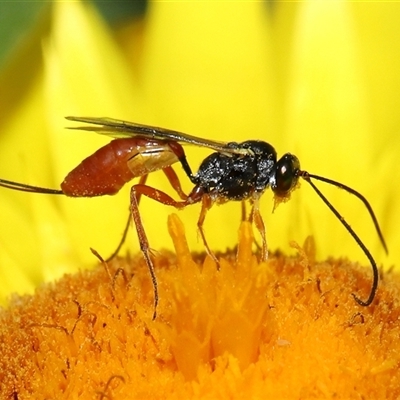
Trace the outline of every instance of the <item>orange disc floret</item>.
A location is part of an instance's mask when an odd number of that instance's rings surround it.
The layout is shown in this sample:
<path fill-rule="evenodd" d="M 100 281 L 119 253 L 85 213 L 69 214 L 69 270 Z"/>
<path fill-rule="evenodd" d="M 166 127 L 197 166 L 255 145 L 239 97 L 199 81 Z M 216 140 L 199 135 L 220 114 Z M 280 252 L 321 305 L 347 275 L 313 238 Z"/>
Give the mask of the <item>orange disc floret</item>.
<path fill-rule="evenodd" d="M 394 273 L 383 273 L 376 299 L 370 307 L 360 307 L 350 294 L 366 295 L 370 288 L 370 271 L 346 260 L 315 262 L 313 241 L 308 240 L 303 247 L 295 246 L 299 254 L 290 258 L 277 253 L 270 256 L 267 262 L 260 263 L 252 251 L 253 239 L 250 223 L 242 222 L 237 251 L 229 251 L 221 255 L 218 267 L 210 257 L 191 255 L 180 220 L 173 214 L 168 222 L 176 253 L 162 252 L 155 257 L 160 299 L 157 319 L 153 321 L 153 288 L 145 264 L 140 256 L 104 263 L 94 270 L 66 276 L 57 282 L 39 287 L 34 296 L 14 297 L 7 308 L 0 312 L 0 398 L 114 399 L 157 398 L 332 398 L 397 398 L 400 394 L 400 347 L 398 340 L 400 335 L 399 276 Z"/>

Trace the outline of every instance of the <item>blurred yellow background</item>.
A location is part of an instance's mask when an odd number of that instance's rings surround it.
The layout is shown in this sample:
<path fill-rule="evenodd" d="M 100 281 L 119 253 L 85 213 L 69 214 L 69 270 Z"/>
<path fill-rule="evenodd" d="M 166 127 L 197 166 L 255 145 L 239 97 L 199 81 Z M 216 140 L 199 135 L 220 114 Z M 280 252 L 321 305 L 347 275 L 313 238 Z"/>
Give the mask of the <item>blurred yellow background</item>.
<path fill-rule="evenodd" d="M 341 190 L 316 182 L 369 248 L 379 264 L 389 267 L 398 264 L 400 253 L 397 225 L 400 220 L 397 183 L 400 175 L 396 163 L 399 150 L 400 37 L 400 3 L 335 1 L 325 2 L 150 2 L 144 12 L 119 24 L 107 24 L 94 5 L 84 2 L 54 2 L 43 10 L 19 44 L 3 62 L 0 76 L 0 178 L 58 189 L 65 175 L 83 159 L 107 142 L 107 138 L 87 132 L 64 130 L 72 124 L 63 118 L 68 115 L 118 118 L 177 130 L 201 137 L 225 141 L 264 140 L 273 145 L 280 156 L 287 152 L 297 155 L 304 170 L 342 182 L 367 196 L 376 213 L 389 247 L 389 257 L 385 256 L 369 216 L 362 204 Z M 0 294 L 30 290 L 43 279 L 53 279 L 81 265 L 92 265 L 96 262 L 88 248 L 93 247 L 105 258 L 111 253 L 119 241 L 128 212 L 130 190 L 128 186 L 116 196 L 107 198 L 73 199 L 14 192 L 0 188 L 0 273 L 3 283 Z M 353 258 L 370 267 L 361 250 L 307 183 L 303 182 L 288 203 L 280 205 L 272 215 L 273 194 L 266 190 L 261 209 L 266 225 L 269 248 L 291 251 L 288 244 L 291 239 L 302 243 L 309 234 L 315 237 L 319 259 L 329 256 Z M 241 213 L 240 203 L 212 207 L 205 222 L 206 238 L 214 250 L 235 246 Z M 152 249 L 171 248 L 166 227 L 167 216 L 175 210 L 144 198 L 140 209 Z M 195 205 L 180 212 L 192 250 L 204 250 L 195 228 L 201 206 Z M 194 172 L 208 152 L 201 149 L 187 147 L 187 156 Z M 148 184 L 171 193 L 163 173 L 155 173 L 148 179 Z M 125 249 L 135 254 L 139 248 L 135 232 L 131 232 Z M 186 193 L 193 186 L 177 166 Z"/>

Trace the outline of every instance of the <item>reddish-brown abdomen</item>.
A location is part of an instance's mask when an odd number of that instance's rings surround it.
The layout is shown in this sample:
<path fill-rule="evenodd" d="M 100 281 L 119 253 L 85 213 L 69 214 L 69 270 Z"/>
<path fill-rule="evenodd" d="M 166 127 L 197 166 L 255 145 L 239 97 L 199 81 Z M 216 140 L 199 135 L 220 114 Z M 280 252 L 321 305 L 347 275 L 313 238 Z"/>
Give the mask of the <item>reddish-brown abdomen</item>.
<path fill-rule="evenodd" d="M 129 169 L 127 163 L 130 157 L 133 157 L 137 151 L 138 144 L 136 139 L 129 138 L 127 139 L 118 139 L 112 141 L 98 150 L 93 154 L 85 159 L 74 169 L 67 175 L 61 185 L 62 190 L 66 195 L 76 197 L 90 197 L 116 194 L 122 187 L 126 183 L 134 177 L 133 173 Z"/>
<path fill-rule="evenodd" d="M 171 165 L 179 160 L 178 155 L 184 154 L 180 145 L 174 142 L 170 147 L 169 142 L 139 137 L 134 138 L 116 139 L 112 141 L 81 162 L 78 166 L 69 173 L 61 184 L 61 189 L 67 196 L 76 197 L 90 197 L 116 194 L 125 184 L 135 177 L 138 177 L 166 167 Z"/>

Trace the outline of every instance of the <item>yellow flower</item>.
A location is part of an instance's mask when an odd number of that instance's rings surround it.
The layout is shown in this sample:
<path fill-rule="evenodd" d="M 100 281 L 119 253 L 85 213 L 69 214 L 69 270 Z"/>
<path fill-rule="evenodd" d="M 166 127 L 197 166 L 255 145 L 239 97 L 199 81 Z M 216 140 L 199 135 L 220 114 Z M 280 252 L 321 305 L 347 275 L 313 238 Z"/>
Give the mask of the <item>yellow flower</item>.
<path fill-rule="evenodd" d="M 315 262 L 315 247 L 310 239 L 303 248 L 296 245 L 299 256 L 290 258 L 277 254 L 260 264 L 252 251 L 253 237 L 250 223 L 244 222 L 241 226 L 237 252 L 227 252 L 221 256 L 219 271 L 210 257 L 201 262 L 194 258 L 187 244 L 182 224 L 176 215 L 171 215 L 168 223 L 176 254 L 164 251 L 155 260 L 159 279 L 160 301 L 157 320 L 152 320 L 153 291 L 147 270 L 140 255 L 130 262 L 120 259 L 90 271 L 65 276 L 56 284 L 39 288 L 34 297 L 16 298 L 8 309 L 0 314 L 0 398 L 39 398 L 130 398 L 192 398 L 196 399 L 217 398 L 345 398 L 396 398 L 400 376 L 398 351 L 399 276 L 386 275 L 380 291 L 379 304 L 361 309 L 348 294 L 352 287 L 364 290 L 370 286 L 370 279 L 363 268 L 349 262 Z"/>
<path fill-rule="evenodd" d="M 272 144 L 280 156 L 287 152 L 297 154 L 304 170 L 341 182 L 358 190 L 371 202 L 388 243 L 390 255 L 386 257 L 367 212 L 360 202 L 343 191 L 315 181 L 370 249 L 378 263 L 388 267 L 399 262 L 400 251 L 397 247 L 399 214 L 397 204 L 399 171 L 396 164 L 399 145 L 398 130 L 399 74 L 398 25 L 400 10 L 396 3 L 333 2 L 275 3 L 269 8 L 262 2 L 162 2 L 150 2 L 146 18 L 114 31 L 105 24 L 92 6 L 85 2 L 55 2 L 24 48 L 7 66 L 0 77 L 0 121 L 2 162 L 0 177 L 39 186 L 58 188 L 66 174 L 84 158 L 106 143 L 107 138 L 85 132 L 64 130 L 72 124 L 63 119 L 68 115 L 118 118 L 169 128 L 207 138 L 229 141 L 260 139 Z M 1 188 L 0 193 L 0 294 L 3 298 L 10 293 L 31 291 L 43 280 L 51 281 L 65 273 L 96 262 L 88 247 L 94 247 L 105 259 L 118 243 L 128 213 L 129 189 L 128 185 L 117 197 L 76 199 L 19 193 Z M 272 214 L 273 194 L 268 190 L 262 201 L 261 212 L 266 224 L 269 248 L 290 252 L 289 243 L 292 239 L 301 244 L 310 233 L 315 237 L 318 259 L 343 256 L 362 262 L 367 273 L 368 262 L 355 242 L 307 183 L 302 181 L 301 187 Z M 221 250 L 235 245 L 241 215 L 240 204 L 234 202 L 210 210 L 205 223 L 206 235 L 212 249 Z M 143 198 L 140 209 L 151 247 L 156 250 L 173 247 L 165 229 L 167 216 L 171 211 L 161 204 Z M 236 376 L 253 362 L 254 346 L 244 350 L 246 362 L 236 352 L 218 353 L 217 364 L 230 367 L 231 382 L 237 382 Z M 200 205 L 193 205 L 180 213 L 191 250 L 204 250 L 195 229 Z M 176 332 L 164 332 L 172 349 L 161 348 L 162 362 L 191 363 L 173 345 Z M 207 153 L 201 149 L 187 147 L 188 160 L 194 171 Z M 170 191 L 162 172 L 150 175 L 149 185 Z M 182 379 L 197 377 L 208 379 L 202 367 L 190 365 Z M 139 248 L 134 231 L 128 238 L 125 248 L 135 254 Z M 177 166 L 185 192 L 191 191 L 191 184 Z M 207 369 L 211 360 L 202 354 L 200 338 L 196 348 Z M 397 362 L 393 355 L 386 366 L 377 367 L 390 370 Z M 285 338 L 276 338 L 278 344 L 286 345 Z M 235 323 L 241 324 L 243 316 L 238 315 Z M 113 383 L 121 380 L 117 371 Z M 322 387 L 318 393 L 331 393 Z M 184 289 L 176 284 L 176 293 Z"/>
<path fill-rule="evenodd" d="M 300 4 L 282 3 L 269 10 L 261 3 L 150 3 L 147 20 L 119 31 L 117 45 L 112 33 L 89 4 L 55 2 L 49 16 L 51 27 L 36 34 L 30 52 L 42 52 L 42 60 L 36 53 L 31 66 L 19 56 L 3 75 L 2 93 L 9 94 L 12 101 L 2 113 L 2 156 L 5 160 L 1 177 L 56 188 L 69 171 L 104 142 L 104 138 L 81 132 L 64 131 L 66 115 L 108 116 L 168 127 L 201 136 L 229 141 L 256 138 L 271 142 L 281 156 L 284 152 L 296 153 L 304 169 L 342 182 L 362 192 L 375 208 L 391 251 L 390 261 L 385 257 L 367 212 L 356 200 L 336 189 L 322 187 L 374 254 L 378 262 L 389 265 L 397 260 L 395 199 L 397 194 L 395 159 L 398 140 L 396 134 L 396 106 L 397 58 L 390 40 L 397 16 L 395 5 L 334 2 L 316 2 Z M 88 249 L 91 245 L 104 255 L 110 254 L 119 239 L 128 208 L 128 188 L 114 198 L 70 200 L 2 191 L 4 230 L 0 255 L 6 284 L 2 288 L 3 293 L 31 286 L 44 278 L 51 279 L 69 270 L 80 260 L 89 265 L 94 261 Z M 346 255 L 367 262 L 357 245 L 307 184 L 303 183 L 289 202 L 272 213 L 272 195 L 267 190 L 261 210 L 267 225 L 269 247 L 287 250 L 291 238 L 301 242 L 307 234 L 315 233 L 320 257 Z M 233 245 L 240 215 L 238 204 L 228 204 L 210 212 L 206 224 L 207 235 L 213 247 L 222 249 Z M 166 207 L 151 201 L 143 201 L 142 213 L 153 248 L 168 247 L 165 233 L 151 216 L 158 214 L 165 219 Z M 187 148 L 188 157 L 194 171 L 205 154 L 202 150 Z M 385 22 L 387 36 L 366 31 L 374 19 Z M 198 205 L 185 209 L 185 222 L 194 227 L 199 211 Z M 153 174 L 148 184 L 168 190 L 163 174 Z M 21 76 L 29 81 L 17 97 L 11 95 Z M 202 246 L 194 229 L 188 232 L 190 242 L 200 250 Z M 233 227 L 222 232 L 211 227 L 217 225 Z M 181 174 L 185 191 L 191 190 L 186 178 Z M 129 241 L 129 249 L 136 249 L 134 235 Z M 379 91 L 383 75 L 388 85 Z M 15 280 L 16 271 L 22 267 L 21 277 Z M 25 232 L 22 250 L 20 244 L 21 232 Z M 391 49 L 379 47 L 379 39 Z"/>
<path fill-rule="evenodd" d="M 395 237 L 395 210 L 388 199 L 396 196 L 396 186 L 387 181 L 388 176 L 393 177 L 394 148 L 398 141 L 392 134 L 396 123 L 388 124 L 389 116 L 376 100 L 376 78 L 383 75 L 371 61 L 380 58 L 378 37 L 373 52 L 367 53 L 365 28 L 377 11 L 394 18 L 392 10 L 386 5 L 312 2 L 301 5 L 281 4 L 269 16 L 262 3 L 151 3 L 147 24 L 122 31 L 120 37 L 121 47 L 116 45 L 109 30 L 89 6 L 78 3 L 54 3 L 50 18 L 52 27 L 36 39 L 42 43 L 43 59 L 29 67 L 34 73 L 25 91 L 8 106 L 9 111 L 1 120 L 3 136 L 2 157 L 8 160 L 2 172 L 4 177 L 40 185 L 56 187 L 69 170 L 104 142 L 104 138 L 79 132 L 64 132 L 64 115 L 109 116 L 169 127 L 198 135 L 227 141 L 254 138 L 266 140 L 275 146 L 279 154 L 289 151 L 297 154 L 303 167 L 311 172 L 341 181 L 362 191 L 376 208 L 384 230 Z M 88 247 L 93 246 L 104 254 L 110 253 L 118 240 L 128 205 L 126 190 L 116 198 L 83 200 L 55 199 L 3 192 L 2 199 L 11 198 L 3 208 L 4 220 L 8 220 L 1 257 L 11 270 L 24 266 L 34 268 L 27 277 L 52 278 L 70 269 L 76 259 L 92 262 Z M 301 240 L 311 232 L 315 235 L 320 255 L 348 255 L 366 261 L 353 241 L 307 185 L 294 194 L 292 201 L 271 215 L 272 203 L 267 191 L 262 210 L 267 223 L 270 248 L 287 248 L 288 239 Z M 329 199 L 343 198 L 338 207 L 376 255 L 377 261 L 385 260 L 370 220 L 363 207 L 344 193 L 331 189 Z M 221 248 L 234 244 L 234 228 L 223 237 L 212 227 L 217 221 L 224 226 L 232 223 L 232 215 L 239 215 L 236 203 L 211 211 L 206 226 L 210 242 Z M 165 215 L 165 206 L 143 201 L 142 211 L 153 247 L 165 246 L 165 234 L 150 220 L 154 213 Z M 11 93 L 18 78 L 6 70 L 2 93 Z M 188 149 L 189 159 L 194 170 L 205 154 L 197 149 Z M 194 226 L 198 213 L 198 207 L 185 211 L 185 219 Z M 24 256 L 19 252 L 20 231 L 31 232 L 24 239 Z M 385 74 L 395 78 L 397 69 L 388 62 Z M 156 175 L 150 181 L 155 186 L 167 187 Z M 10 288 L 16 290 L 13 273 L 7 280 Z M 56 271 L 43 269 L 55 263 L 62 264 Z M 192 243 L 197 243 L 195 229 L 188 235 Z M 8 227 L 19 223 L 14 236 Z M 390 98 L 390 107 L 394 111 L 396 98 Z M 331 237 L 340 238 L 340 245 L 331 241 Z M 393 145 L 389 151 L 385 142 L 390 140 Z M 396 248 L 390 251 L 395 261 Z M 182 177 L 186 190 L 191 188 Z M 28 72 L 20 68 L 20 76 Z"/>

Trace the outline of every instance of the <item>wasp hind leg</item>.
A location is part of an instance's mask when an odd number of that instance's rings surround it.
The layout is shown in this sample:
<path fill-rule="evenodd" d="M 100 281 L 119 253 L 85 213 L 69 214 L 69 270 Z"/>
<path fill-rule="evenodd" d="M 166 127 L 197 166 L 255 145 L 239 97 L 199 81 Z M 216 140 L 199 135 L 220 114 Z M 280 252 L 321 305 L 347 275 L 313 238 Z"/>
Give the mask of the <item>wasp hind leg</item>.
<path fill-rule="evenodd" d="M 183 192 L 179 179 L 172 167 L 165 167 L 163 171 L 172 187 L 176 192 L 182 200 L 186 200 L 188 196 Z M 115 258 L 119 253 L 124 243 L 125 243 L 131 222 L 132 215 L 129 213 L 128 217 L 122 236 L 118 245 L 114 251 L 106 260 L 108 262 Z M 141 176 L 138 185 L 145 185 L 148 175 Z M 137 193 L 137 200 L 138 206 L 140 203 L 141 193 Z"/>
<path fill-rule="evenodd" d="M 139 208 L 139 200 L 143 195 L 165 205 L 173 206 L 178 209 L 184 208 L 188 205 L 198 201 L 195 197 L 186 196 L 180 188 L 179 180 L 172 168 L 169 167 L 164 170 L 171 184 L 175 190 L 185 200 L 177 201 L 164 192 L 158 189 L 140 183 L 132 186 L 130 196 L 130 205 L 131 217 L 135 224 L 141 251 L 149 270 L 154 292 L 154 308 L 153 321 L 156 317 L 157 313 L 157 307 L 159 299 L 158 292 L 158 285 L 155 272 L 154 264 L 151 257 L 151 251 L 149 242 L 141 218 Z"/>

